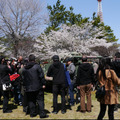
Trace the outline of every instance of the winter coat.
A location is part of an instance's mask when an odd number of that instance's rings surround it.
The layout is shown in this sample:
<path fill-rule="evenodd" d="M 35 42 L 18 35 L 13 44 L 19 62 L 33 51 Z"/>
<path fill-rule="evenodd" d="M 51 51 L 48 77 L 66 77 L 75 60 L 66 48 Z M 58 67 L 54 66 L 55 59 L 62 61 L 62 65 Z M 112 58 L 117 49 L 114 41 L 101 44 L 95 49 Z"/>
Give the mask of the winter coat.
<path fill-rule="evenodd" d="M 116 90 L 116 85 L 120 85 L 120 80 L 117 76 L 115 72 L 116 71 L 109 69 L 111 70 L 107 69 L 106 70 L 105 72 L 106 76 L 107 79 L 104 79 L 101 71 L 99 71 L 98 75 L 98 79 L 102 87 L 102 85 L 105 85 L 106 94 L 105 94 L 104 98 L 97 100 L 101 103 L 104 104 L 108 104 L 112 105 L 113 104 L 117 104 L 118 102 L 118 92 Z"/>
<path fill-rule="evenodd" d="M 46 84 L 46 82 L 44 78 L 44 74 L 42 68 L 40 67 L 41 66 L 33 62 L 29 62 L 25 67 L 22 72 L 23 80 L 23 84 L 25 88 L 25 91 L 28 92 L 38 91 L 38 90 L 42 89 L 42 86 Z"/>
<path fill-rule="evenodd" d="M 116 73 L 119 78 L 120 78 L 120 60 L 115 60 L 117 61 L 113 61 L 111 65 L 111 67 Z"/>
<path fill-rule="evenodd" d="M 71 80 L 73 81 L 75 74 L 75 66 L 72 62 L 67 68 L 67 69 L 69 72 Z"/>
<path fill-rule="evenodd" d="M 88 63 L 83 63 L 79 65 L 77 72 L 77 78 L 76 82 L 77 86 L 82 85 L 87 85 L 91 83 L 93 84 L 94 82 L 94 71 L 92 65 Z"/>
<path fill-rule="evenodd" d="M 0 87 L 2 84 L 9 83 L 10 83 L 10 79 L 9 74 L 12 73 L 12 70 L 7 67 L 9 66 L 1 64 L 0 65 Z"/>
<path fill-rule="evenodd" d="M 64 64 L 59 61 L 57 62 L 55 62 L 52 64 L 50 66 L 47 73 L 47 76 L 52 77 L 53 77 L 53 84 L 65 84 L 65 73 Z"/>

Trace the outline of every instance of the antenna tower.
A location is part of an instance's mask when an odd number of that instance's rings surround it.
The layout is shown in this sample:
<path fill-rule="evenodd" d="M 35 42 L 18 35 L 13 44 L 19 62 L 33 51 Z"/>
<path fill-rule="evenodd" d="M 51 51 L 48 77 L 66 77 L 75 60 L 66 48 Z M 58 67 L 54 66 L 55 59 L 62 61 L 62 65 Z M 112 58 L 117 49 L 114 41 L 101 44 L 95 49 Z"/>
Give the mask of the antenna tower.
<path fill-rule="evenodd" d="M 98 9 L 97 16 L 101 17 L 100 18 L 100 21 L 103 22 L 103 17 L 102 6 L 101 1 L 103 0 L 97 0 L 98 2 Z"/>

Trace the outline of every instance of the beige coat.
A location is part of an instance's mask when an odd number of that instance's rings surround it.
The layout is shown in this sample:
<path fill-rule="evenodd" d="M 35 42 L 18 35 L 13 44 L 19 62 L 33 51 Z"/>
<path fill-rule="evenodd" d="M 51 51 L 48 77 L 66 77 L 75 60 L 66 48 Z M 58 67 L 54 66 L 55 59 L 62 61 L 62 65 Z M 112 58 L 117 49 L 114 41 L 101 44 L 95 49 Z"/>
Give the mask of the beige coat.
<path fill-rule="evenodd" d="M 111 70 L 107 69 L 106 69 L 105 73 L 107 77 L 106 82 L 105 81 L 105 80 L 102 75 L 101 71 L 99 71 L 98 77 L 99 83 L 100 81 L 101 86 L 105 84 L 105 88 L 106 92 L 105 97 L 97 101 L 100 101 L 100 103 L 105 104 L 111 104 L 109 105 L 113 104 L 117 104 L 118 102 L 118 92 L 116 90 L 116 85 L 119 85 L 120 87 L 120 80 L 117 76 L 115 72 L 116 71 L 109 69 Z"/>

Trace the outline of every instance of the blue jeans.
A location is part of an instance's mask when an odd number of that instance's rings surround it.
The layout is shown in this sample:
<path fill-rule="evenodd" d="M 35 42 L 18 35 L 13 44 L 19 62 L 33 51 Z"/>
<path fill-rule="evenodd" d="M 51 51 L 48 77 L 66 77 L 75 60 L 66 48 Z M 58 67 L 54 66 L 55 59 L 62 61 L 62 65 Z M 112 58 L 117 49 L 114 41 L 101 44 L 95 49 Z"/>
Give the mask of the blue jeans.
<path fill-rule="evenodd" d="M 21 93 L 20 86 L 14 86 L 14 99 L 16 103 L 22 102 L 22 97 Z"/>
<path fill-rule="evenodd" d="M 73 94 L 74 88 L 74 84 L 72 82 L 69 86 L 69 90 L 68 88 L 69 92 L 70 98 L 70 104 L 74 105 L 74 92 Z"/>

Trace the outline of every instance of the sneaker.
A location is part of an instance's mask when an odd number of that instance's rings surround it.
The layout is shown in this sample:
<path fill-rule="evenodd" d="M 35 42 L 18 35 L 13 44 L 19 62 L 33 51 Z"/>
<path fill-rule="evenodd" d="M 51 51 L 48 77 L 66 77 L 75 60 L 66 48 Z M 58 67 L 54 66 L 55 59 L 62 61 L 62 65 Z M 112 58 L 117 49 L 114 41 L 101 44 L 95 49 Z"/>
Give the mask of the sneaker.
<path fill-rule="evenodd" d="M 71 103 L 68 105 L 73 106 L 74 106 L 74 103 Z"/>
<path fill-rule="evenodd" d="M 22 102 L 19 102 L 18 105 L 21 106 L 22 106 Z"/>
<path fill-rule="evenodd" d="M 3 113 L 11 113 L 13 111 L 11 110 L 7 110 L 3 111 Z"/>
<path fill-rule="evenodd" d="M 67 112 L 64 110 L 62 110 L 61 113 L 64 114 Z"/>
<path fill-rule="evenodd" d="M 80 112 L 85 113 L 87 111 L 83 110 L 80 110 Z"/>
<path fill-rule="evenodd" d="M 31 117 L 36 117 L 37 115 L 37 113 L 33 114 L 31 114 L 30 117 L 33 118 Z"/>
<path fill-rule="evenodd" d="M 48 115 L 43 115 L 45 116 L 40 116 L 40 118 L 48 118 L 50 116 Z"/>
<path fill-rule="evenodd" d="M 87 110 L 87 112 L 91 112 L 91 110 Z"/>
<path fill-rule="evenodd" d="M 57 114 L 59 112 L 55 111 L 52 111 L 53 114 Z"/>

